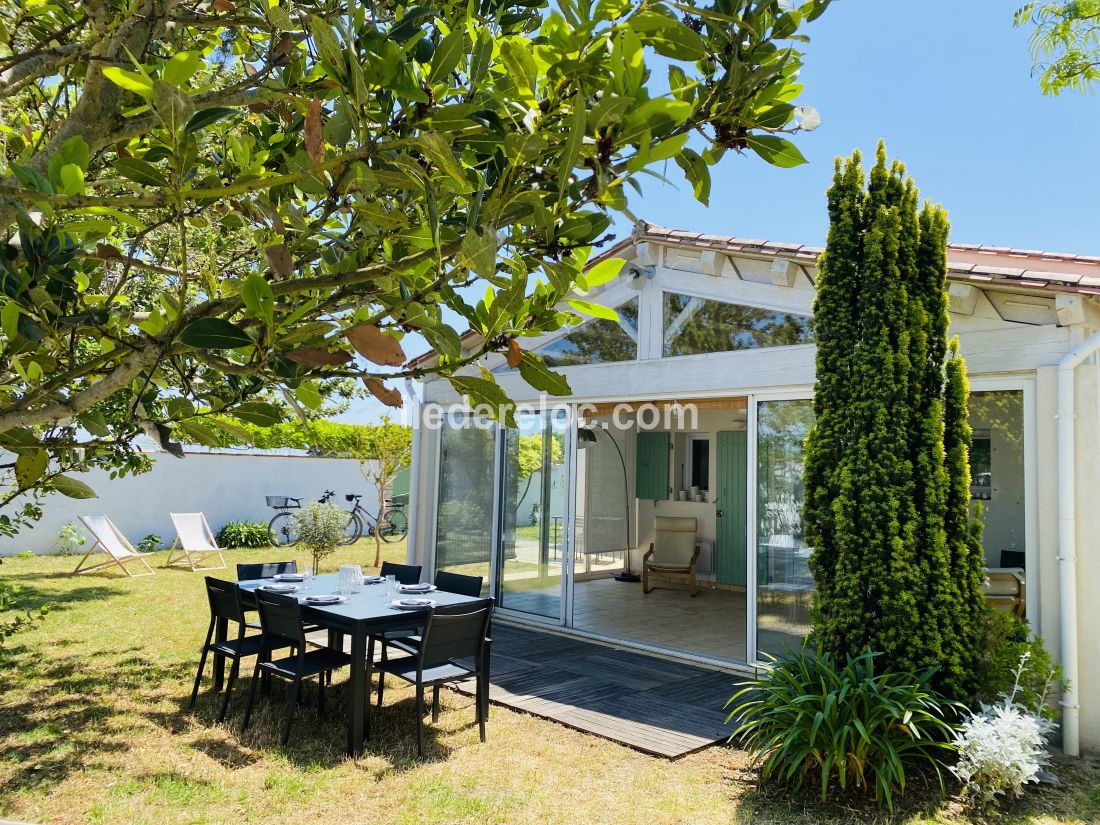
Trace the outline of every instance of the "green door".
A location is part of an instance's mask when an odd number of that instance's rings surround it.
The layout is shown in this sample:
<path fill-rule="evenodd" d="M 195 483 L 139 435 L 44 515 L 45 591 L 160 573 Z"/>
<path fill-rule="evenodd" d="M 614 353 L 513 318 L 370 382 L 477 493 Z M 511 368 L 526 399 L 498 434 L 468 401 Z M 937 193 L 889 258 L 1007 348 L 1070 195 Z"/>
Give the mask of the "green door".
<path fill-rule="evenodd" d="M 745 587 L 747 558 L 746 545 L 747 509 L 747 433 L 743 431 L 724 431 L 717 434 L 717 523 L 715 557 L 717 582 Z"/>

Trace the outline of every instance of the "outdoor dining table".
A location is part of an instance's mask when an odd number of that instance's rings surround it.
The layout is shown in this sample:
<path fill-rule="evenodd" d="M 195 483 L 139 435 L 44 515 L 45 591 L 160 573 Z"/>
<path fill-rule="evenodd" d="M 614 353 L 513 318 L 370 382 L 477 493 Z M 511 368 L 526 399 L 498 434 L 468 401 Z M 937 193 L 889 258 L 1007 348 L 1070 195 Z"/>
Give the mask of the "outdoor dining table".
<path fill-rule="evenodd" d="M 414 626 L 423 621 L 427 610 L 407 610 L 394 607 L 391 603 L 384 583 L 365 584 L 360 593 L 349 595 L 345 603 L 329 605 L 312 605 L 305 602 L 305 596 L 336 593 L 338 574 L 324 574 L 313 577 L 309 593 L 297 592 L 303 620 L 329 632 L 330 643 L 341 643 L 344 635 L 349 636 L 351 645 L 350 694 L 351 707 L 349 712 L 348 753 L 354 756 L 361 751 L 365 736 L 366 704 L 369 699 L 370 687 L 368 683 L 366 658 L 368 638 L 371 634 L 398 628 Z M 478 602 L 476 598 L 436 590 L 425 595 L 441 606 Z M 256 605 L 253 592 L 259 586 L 273 583 L 273 579 L 238 580 L 245 608 Z M 215 656 L 214 667 L 215 690 L 223 688 L 224 658 Z M 218 640 L 225 641 L 228 631 L 227 623 L 219 623 L 215 630 Z"/>

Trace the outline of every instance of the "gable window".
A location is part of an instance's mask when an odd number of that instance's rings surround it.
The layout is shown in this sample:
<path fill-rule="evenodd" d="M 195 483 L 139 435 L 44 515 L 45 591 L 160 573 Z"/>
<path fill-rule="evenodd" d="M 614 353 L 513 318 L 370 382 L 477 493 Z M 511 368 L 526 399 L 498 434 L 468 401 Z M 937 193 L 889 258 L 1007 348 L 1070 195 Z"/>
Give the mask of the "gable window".
<path fill-rule="evenodd" d="M 814 339 L 810 317 L 673 293 L 665 292 L 663 299 L 663 356 L 668 357 L 812 343 Z"/>
<path fill-rule="evenodd" d="M 569 333 L 534 350 L 551 367 L 562 367 L 633 360 L 638 357 L 638 299 L 634 298 L 617 308 L 619 320 L 595 319 L 576 327 Z"/>

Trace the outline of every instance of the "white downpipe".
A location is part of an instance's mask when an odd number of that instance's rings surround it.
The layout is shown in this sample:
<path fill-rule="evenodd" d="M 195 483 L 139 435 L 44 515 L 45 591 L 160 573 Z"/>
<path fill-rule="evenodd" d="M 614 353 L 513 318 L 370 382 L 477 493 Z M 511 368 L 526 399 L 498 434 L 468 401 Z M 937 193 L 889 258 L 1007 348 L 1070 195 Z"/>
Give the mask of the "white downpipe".
<path fill-rule="evenodd" d="M 1058 555 L 1060 578 L 1060 592 L 1061 660 L 1067 687 L 1063 693 L 1061 704 L 1063 708 L 1063 751 L 1070 756 L 1078 756 L 1080 752 L 1079 734 L 1077 584 L 1075 461 L 1075 368 L 1090 355 L 1100 349 L 1100 332 L 1094 334 L 1066 354 L 1059 362 L 1057 422 L 1058 442 L 1058 502 L 1059 532 Z"/>
<path fill-rule="evenodd" d="M 410 454 L 410 471 L 408 513 L 409 525 L 406 563 L 412 565 L 416 563 L 415 549 L 419 531 L 418 527 L 419 515 L 419 485 L 422 445 L 422 431 L 420 417 L 420 401 L 414 381 L 408 377 L 405 382 L 407 395 L 410 405 L 410 420 L 413 426 L 412 443 Z"/>

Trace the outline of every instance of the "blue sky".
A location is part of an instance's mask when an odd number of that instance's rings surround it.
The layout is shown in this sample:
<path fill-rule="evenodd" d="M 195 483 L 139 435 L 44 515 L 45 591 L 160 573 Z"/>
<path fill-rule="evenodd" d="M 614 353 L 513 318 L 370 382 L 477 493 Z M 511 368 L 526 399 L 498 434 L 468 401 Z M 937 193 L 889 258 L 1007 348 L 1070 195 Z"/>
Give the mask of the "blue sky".
<path fill-rule="evenodd" d="M 811 37 L 801 78 L 806 88 L 801 102 L 816 106 L 824 120 L 817 131 L 795 138 L 810 163 L 792 170 L 772 168 L 752 155 L 727 155 L 713 173 L 710 208 L 697 204 L 674 164 L 665 172 L 675 187 L 644 178 L 643 196 L 632 195 L 631 208 L 639 217 L 661 225 L 693 231 L 823 245 L 827 228 L 824 194 L 830 182 L 834 157 L 859 149 L 871 156 L 879 138 L 885 138 L 890 155 L 905 162 L 924 196 L 943 204 L 950 214 L 953 241 L 1100 255 L 1100 168 L 1096 150 L 1100 128 L 1100 98 L 1069 92 L 1057 98 L 1043 96 L 1032 73 L 1026 30 L 1013 28 L 1012 17 L 1018 2 L 989 0 L 836 0 L 827 12 L 805 30 Z M 345 419 L 371 422 L 382 413 L 374 401 L 357 404 Z M 621 237 L 631 231 L 627 220 L 615 224 Z M 410 353 L 422 347 L 409 341 Z"/>

